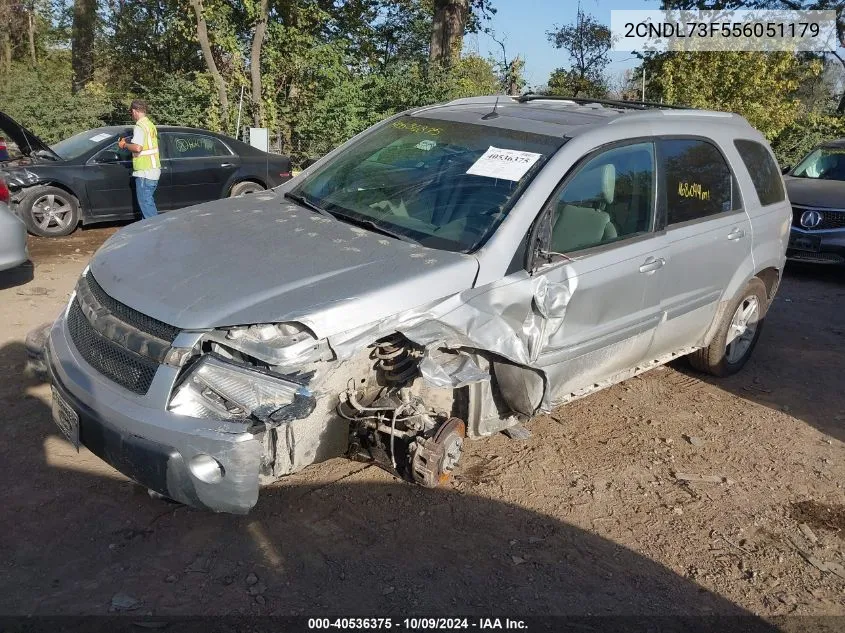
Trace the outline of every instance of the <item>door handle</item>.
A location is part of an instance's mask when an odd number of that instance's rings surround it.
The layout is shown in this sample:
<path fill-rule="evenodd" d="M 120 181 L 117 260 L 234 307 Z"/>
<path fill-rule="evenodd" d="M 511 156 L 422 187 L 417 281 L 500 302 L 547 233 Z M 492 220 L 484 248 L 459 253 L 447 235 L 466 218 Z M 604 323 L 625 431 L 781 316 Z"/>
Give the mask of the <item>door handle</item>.
<path fill-rule="evenodd" d="M 728 234 L 727 239 L 733 241 L 739 240 L 745 236 L 745 231 L 740 228 L 735 228 Z"/>
<path fill-rule="evenodd" d="M 224 163 L 220 165 L 221 168 L 230 167 L 234 165 L 233 163 Z"/>
<path fill-rule="evenodd" d="M 639 268 L 640 273 L 650 273 L 660 269 L 665 265 L 665 258 L 657 258 L 649 257 Z"/>

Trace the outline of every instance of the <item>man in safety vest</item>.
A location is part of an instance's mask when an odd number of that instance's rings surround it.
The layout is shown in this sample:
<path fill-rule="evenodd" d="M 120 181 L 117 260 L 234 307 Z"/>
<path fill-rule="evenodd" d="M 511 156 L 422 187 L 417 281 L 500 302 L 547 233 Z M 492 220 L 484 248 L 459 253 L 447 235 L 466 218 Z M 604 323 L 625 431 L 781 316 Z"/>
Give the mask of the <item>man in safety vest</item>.
<path fill-rule="evenodd" d="M 138 201 L 143 217 L 148 218 L 158 215 L 154 199 L 154 194 L 157 187 L 161 172 L 161 167 L 157 129 L 147 116 L 148 107 L 145 101 L 137 99 L 131 102 L 131 112 L 135 125 L 131 141 L 121 138 L 118 143 L 120 148 L 130 150 L 133 155 L 133 173 Z"/>

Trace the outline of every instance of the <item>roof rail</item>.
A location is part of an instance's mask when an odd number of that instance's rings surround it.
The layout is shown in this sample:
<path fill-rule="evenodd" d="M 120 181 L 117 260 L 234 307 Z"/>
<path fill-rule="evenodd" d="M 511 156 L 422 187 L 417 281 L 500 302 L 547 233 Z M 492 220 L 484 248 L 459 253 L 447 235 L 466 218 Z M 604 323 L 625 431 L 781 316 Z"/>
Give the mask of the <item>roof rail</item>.
<path fill-rule="evenodd" d="M 527 93 L 517 98 L 517 101 L 521 103 L 540 100 L 569 101 L 581 105 L 596 104 L 620 108 L 626 108 L 640 110 L 645 110 L 654 108 L 659 109 L 663 108 L 668 109 L 693 110 L 697 109 L 679 105 L 642 101 L 607 100 L 599 99 L 582 98 L 553 95 L 544 95 L 532 93 Z"/>

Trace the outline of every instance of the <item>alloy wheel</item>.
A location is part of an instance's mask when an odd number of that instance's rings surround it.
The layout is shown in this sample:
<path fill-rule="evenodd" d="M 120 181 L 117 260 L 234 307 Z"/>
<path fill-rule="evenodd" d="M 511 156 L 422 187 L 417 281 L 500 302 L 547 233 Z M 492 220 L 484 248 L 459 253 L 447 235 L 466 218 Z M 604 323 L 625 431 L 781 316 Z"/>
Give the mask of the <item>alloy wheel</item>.
<path fill-rule="evenodd" d="M 753 294 L 744 298 L 740 303 L 732 317 L 727 336 L 725 357 L 728 362 L 732 364 L 739 362 L 750 349 L 757 330 L 760 314 L 758 298 Z"/>

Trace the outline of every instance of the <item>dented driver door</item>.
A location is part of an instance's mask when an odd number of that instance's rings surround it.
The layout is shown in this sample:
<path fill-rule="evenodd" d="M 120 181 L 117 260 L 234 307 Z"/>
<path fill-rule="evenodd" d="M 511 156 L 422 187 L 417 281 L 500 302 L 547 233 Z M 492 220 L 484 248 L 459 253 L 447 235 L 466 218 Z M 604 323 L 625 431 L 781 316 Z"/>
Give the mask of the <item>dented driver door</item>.
<path fill-rule="evenodd" d="M 532 309 L 535 318 L 539 319 L 539 340 L 532 355 L 549 380 L 546 405 L 562 401 L 571 393 L 587 388 L 643 361 L 661 317 L 661 291 L 666 260 L 665 235 L 654 232 L 656 176 L 654 147 L 651 141 L 618 145 L 594 152 L 551 200 L 548 209 L 548 254 L 542 257 L 552 260 L 536 269 L 537 280 Z"/>

